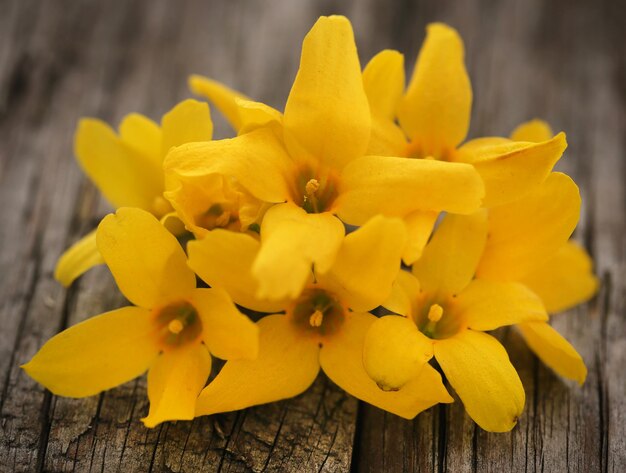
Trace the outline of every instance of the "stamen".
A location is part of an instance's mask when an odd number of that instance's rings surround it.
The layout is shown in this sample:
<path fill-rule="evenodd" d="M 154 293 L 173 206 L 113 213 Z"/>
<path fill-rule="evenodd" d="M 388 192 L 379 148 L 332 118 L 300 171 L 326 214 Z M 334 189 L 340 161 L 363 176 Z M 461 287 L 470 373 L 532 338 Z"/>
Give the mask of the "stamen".
<path fill-rule="evenodd" d="M 320 182 L 316 179 L 311 179 L 306 183 L 305 188 L 305 190 L 306 196 L 310 198 L 311 197 L 318 191 L 320 187 Z"/>
<path fill-rule="evenodd" d="M 309 319 L 309 324 L 313 327 L 320 327 L 322 324 L 324 316 L 323 312 L 318 309 L 316 309 Z"/>
<path fill-rule="evenodd" d="M 175 335 L 180 333 L 184 328 L 184 324 L 178 319 L 174 319 L 169 322 L 168 326 L 168 330 Z"/>
<path fill-rule="evenodd" d="M 438 304 L 433 304 L 432 306 L 431 304 L 428 314 L 428 318 L 430 322 L 436 323 L 442 318 L 443 314 L 443 308 Z"/>

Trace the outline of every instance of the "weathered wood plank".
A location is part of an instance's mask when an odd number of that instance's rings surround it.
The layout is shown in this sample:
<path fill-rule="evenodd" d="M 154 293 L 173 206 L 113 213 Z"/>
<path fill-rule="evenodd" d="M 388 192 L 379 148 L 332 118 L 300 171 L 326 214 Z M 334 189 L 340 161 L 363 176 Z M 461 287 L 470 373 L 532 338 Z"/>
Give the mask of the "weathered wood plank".
<path fill-rule="evenodd" d="M 0 471 L 346 471 L 351 463 L 355 471 L 586 471 L 619 472 L 626 470 L 626 382 L 622 371 L 626 361 L 625 247 L 626 117 L 626 46 L 619 22 L 625 7 L 617 2 L 463 2 L 303 1 L 254 2 L 238 0 L 176 2 L 137 0 L 121 2 L 0 1 L 0 203 L 0 440 Z M 509 434 L 482 433 L 464 413 L 461 403 L 433 408 L 411 423 L 368 406 L 358 404 L 321 376 L 310 391 L 292 400 L 235 413 L 144 429 L 139 420 L 148 411 L 143 378 L 94 398 L 75 400 L 52 397 L 18 369 L 54 333 L 89 316 L 124 304 L 105 268 L 93 270 L 68 292 L 52 281 L 54 262 L 63 249 L 95 225 L 109 209 L 81 175 L 71 156 L 73 127 L 80 116 L 91 115 L 116 123 L 127 112 L 139 111 L 156 119 L 177 101 L 187 96 L 185 77 L 195 72 L 211 75 L 279 108 L 283 105 L 298 64 L 300 41 L 319 14 L 346 13 L 353 21 L 363 62 L 384 47 L 403 51 L 411 68 L 428 22 L 440 19 L 458 27 L 466 42 L 467 60 L 476 95 L 471 134 L 506 134 L 519 122 L 539 115 L 567 132 L 570 148 L 558 168 L 571 174 L 580 185 L 586 203 L 577 236 L 591 249 L 604 284 L 600 296 L 589 305 L 555 318 L 555 324 L 584 355 L 591 373 L 583 389 L 562 382 L 538 362 L 512 330 L 500 333 L 527 389 L 527 407 L 518 427 Z M 217 115 L 218 137 L 231 132 Z"/>

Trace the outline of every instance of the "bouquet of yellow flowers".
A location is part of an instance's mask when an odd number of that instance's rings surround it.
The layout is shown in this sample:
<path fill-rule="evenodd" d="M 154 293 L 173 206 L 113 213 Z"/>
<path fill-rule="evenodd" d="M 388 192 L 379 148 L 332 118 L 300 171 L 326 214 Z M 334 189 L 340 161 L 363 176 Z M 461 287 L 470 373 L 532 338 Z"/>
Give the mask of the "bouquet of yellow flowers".
<path fill-rule="evenodd" d="M 342 16 L 321 17 L 304 39 L 299 69 L 283 113 L 208 78 L 191 76 L 191 91 L 208 99 L 230 122 L 237 137 L 212 141 L 213 126 L 207 102 L 184 100 L 163 116 L 160 125 L 137 113 L 126 116 L 116 132 L 98 119 L 82 119 L 76 131 L 75 151 L 79 164 L 116 210 L 60 258 L 55 277 L 66 286 L 94 265 L 106 263 L 120 290 L 133 305 L 101 314 L 67 329 L 49 340 L 23 369 L 56 395 L 79 397 L 94 395 L 148 372 L 149 414 L 142 420 L 148 428 L 167 421 L 236 410 L 295 396 L 309 388 L 321 369 L 336 384 L 359 399 L 408 419 L 436 404 L 453 402 L 442 374 L 479 427 L 495 432 L 511 431 L 525 407 L 524 388 L 503 346 L 489 331 L 514 325 L 538 357 L 558 374 L 583 384 L 587 370 L 581 356 L 549 323 L 549 315 L 588 300 L 598 290 L 589 255 L 570 238 L 578 222 L 581 202 L 577 186 L 567 175 L 552 171 L 567 146 L 564 132 L 554 135 L 547 124 L 537 119 L 521 125 L 507 137 L 483 137 L 466 141 L 473 98 L 461 40 L 454 28 L 431 23 L 406 90 L 403 55 L 384 49 L 362 71 L 350 22 Z M 212 376 L 212 356 L 227 362 Z"/>

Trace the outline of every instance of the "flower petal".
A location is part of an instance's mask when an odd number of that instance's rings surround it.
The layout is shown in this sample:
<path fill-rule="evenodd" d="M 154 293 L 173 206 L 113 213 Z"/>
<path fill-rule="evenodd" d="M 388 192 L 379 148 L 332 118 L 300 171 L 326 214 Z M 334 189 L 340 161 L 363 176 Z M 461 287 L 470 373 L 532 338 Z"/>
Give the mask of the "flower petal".
<path fill-rule="evenodd" d="M 413 317 L 413 305 L 417 302 L 420 295 L 420 288 L 419 281 L 409 272 L 404 270 L 400 270 L 393 284 L 391 293 L 388 299 L 382 305 L 387 309 L 398 314 L 409 317 Z"/>
<path fill-rule="evenodd" d="M 450 383 L 461 399 L 468 413 L 477 424 L 485 430 L 493 432 L 509 432 L 516 424 L 525 404 L 525 393 L 518 375 L 502 345 L 493 337 L 485 333 L 466 330 L 449 339 L 437 340 L 434 347 L 435 356 Z"/>
<path fill-rule="evenodd" d="M 162 140 L 161 151 L 163 157 L 173 147 L 192 142 L 210 141 L 212 139 L 213 125 L 210 115 L 208 104 L 191 99 L 187 99 L 178 104 L 162 117 Z"/>
<path fill-rule="evenodd" d="M 217 288 L 210 289 L 196 289 L 192 297 L 192 303 L 199 313 L 203 327 L 202 338 L 212 355 L 225 360 L 245 358 L 254 359 L 258 354 L 258 327 L 249 318 L 238 311 L 228 294 L 223 289 Z"/>
<path fill-rule="evenodd" d="M 138 153 L 132 148 L 124 143 L 105 122 L 95 119 L 81 119 L 78 125 L 75 136 L 75 153 L 80 166 L 108 201 L 115 207 L 129 206 L 152 210 L 154 199 L 163 193 L 163 173 L 161 167 L 156 165 L 152 157 Z"/>
<path fill-rule="evenodd" d="M 258 298 L 277 300 L 298 297 L 307 281 L 312 277 L 312 266 L 321 273 L 327 272 L 334 261 L 345 234 L 345 229 L 341 221 L 329 212 L 309 213 L 292 203 L 274 205 L 265 214 L 261 227 L 262 245 L 252 268 L 252 273 L 258 281 L 258 290 L 257 294 Z"/>
<path fill-rule="evenodd" d="M 220 229 L 216 229 L 208 233 L 203 239 L 189 242 L 187 248 L 189 256 L 188 264 L 203 280 L 213 288 L 217 287 L 222 288 L 231 296 L 234 302 L 247 308 L 262 312 L 273 312 L 285 309 L 287 301 L 265 301 L 257 298 L 258 284 L 257 280 L 253 278 L 251 271 L 252 265 L 259 251 L 260 245 L 256 239 L 249 235 Z"/>
<path fill-rule="evenodd" d="M 416 377 L 433 355 L 433 342 L 419 331 L 412 319 L 400 316 L 385 316 L 375 320 L 368 331 L 364 341 L 363 358 L 363 364 L 367 373 L 377 384 L 380 388 L 387 391 L 400 389 L 410 380 Z"/>
<path fill-rule="evenodd" d="M 565 244 L 572 233 L 579 219 L 581 201 L 577 185 L 567 176 L 560 173 L 551 173 L 544 183 L 519 200 L 490 209 L 489 218 L 489 238 L 476 274 L 481 278 L 508 281 L 517 281 L 547 261 L 561 246 Z"/>
<path fill-rule="evenodd" d="M 205 346 L 199 343 L 194 343 L 164 352 L 156 361 L 148 372 L 148 395 L 150 402 L 150 408 L 148 416 L 142 419 L 146 427 L 152 428 L 162 422 L 174 420 L 190 420 L 194 419 L 196 401 L 200 392 L 207 382 L 211 369 L 211 358 Z"/>
<path fill-rule="evenodd" d="M 136 307 L 126 307 L 96 316 L 69 328 L 51 338 L 28 363 L 22 366 L 28 375 L 57 395 L 72 397 L 87 397 L 117 386 L 131 380 L 145 372 L 158 354 L 159 348 L 154 332 L 154 328 L 149 311 Z"/>
<path fill-rule="evenodd" d="M 466 216 L 447 214 L 435 232 L 432 238 L 425 248 L 421 257 L 413 266 L 413 273 L 418 279 L 423 290 L 433 294 L 438 293 L 443 296 L 448 296 L 458 294 L 469 284 L 473 277 L 487 239 L 487 216 L 485 211 L 479 211 L 472 215 Z"/>
<path fill-rule="evenodd" d="M 437 156 L 446 149 L 452 149 L 465 139 L 469 127 L 472 98 L 471 86 L 464 63 L 464 48 L 461 38 L 454 29 L 440 23 L 432 23 L 427 28 L 427 33 L 405 96 L 401 104 L 398 116 L 401 126 L 413 140 L 418 140 L 427 155 Z"/>
<path fill-rule="evenodd" d="M 402 258 L 406 265 L 412 265 L 422 254 L 423 250 L 431 235 L 439 214 L 438 212 L 422 212 L 418 211 L 407 215 L 404 219 L 408 233 L 408 241 Z"/>
<path fill-rule="evenodd" d="M 555 164 L 559 160 L 567 146 L 564 132 L 560 133 L 550 140 L 538 143 L 525 143 L 525 147 L 519 144 L 512 150 L 507 150 L 508 146 L 497 146 L 493 149 L 476 151 L 491 155 L 491 158 L 478 158 L 474 164 L 485 184 L 485 195 L 483 203 L 484 207 L 491 207 L 513 201 L 522 197 L 547 178 Z M 502 149 L 502 154 L 498 154 L 498 149 Z"/>
<path fill-rule="evenodd" d="M 376 116 L 372 117 L 372 128 L 369 143 L 366 152 L 367 155 L 385 156 L 402 156 L 406 153 L 407 145 L 407 141 L 403 132 L 395 122 Z"/>
<path fill-rule="evenodd" d="M 499 282 L 474 279 L 457 297 L 455 303 L 455 310 L 459 316 L 464 318 L 469 328 L 480 331 L 490 331 L 503 326 L 535 321 L 547 321 L 548 316 L 540 298 L 524 285 L 512 282 Z"/>
<path fill-rule="evenodd" d="M 233 128 L 237 132 L 241 127 L 241 121 L 237 104 L 235 99 L 241 99 L 248 100 L 248 97 L 241 93 L 227 87 L 221 83 L 203 76 L 197 75 L 191 75 L 188 82 L 189 86 L 193 93 L 207 98 L 222 114 Z"/>
<path fill-rule="evenodd" d="M 143 115 L 136 113 L 131 113 L 123 118 L 119 126 L 119 135 L 122 141 L 136 152 L 142 155 L 150 158 L 154 165 L 161 168 L 164 155 L 161 153 L 162 131 L 158 124 Z"/>
<path fill-rule="evenodd" d="M 304 154 L 328 166 L 341 168 L 350 161 L 364 154 L 369 139 L 371 123 L 369 107 L 363 86 L 362 76 L 351 24 L 345 17 L 340 16 L 320 17 L 304 39 L 300 66 L 286 105 L 284 119 L 286 144 L 292 156 Z"/>
<path fill-rule="evenodd" d="M 547 323 L 539 322 L 520 324 L 518 327 L 530 348 L 544 363 L 558 374 L 566 378 L 574 380 L 582 385 L 586 379 L 587 369 L 582 358 L 570 343 L 565 339 L 553 328 Z"/>
<path fill-rule="evenodd" d="M 553 132 L 549 124 L 544 121 L 538 119 L 534 119 L 521 124 L 511 133 L 511 139 L 515 141 L 540 142 L 550 140 L 553 136 Z"/>
<path fill-rule="evenodd" d="M 282 114 L 277 110 L 265 104 L 258 102 L 236 98 L 235 102 L 237 106 L 240 119 L 241 127 L 239 130 L 239 134 L 246 133 L 258 128 L 272 124 L 282 124 Z"/>
<path fill-rule="evenodd" d="M 339 332 L 335 336 L 324 343 L 320 353 L 320 362 L 323 369 L 330 379 L 347 392 L 361 400 L 410 420 L 420 412 L 440 402 L 452 402 L 452 398 L 448 394 L 442 382 L 441 377 L 430 365 L 426 364 L 415 378 L 410 381 L 399 391 L 382 391 L 366 373 L 362 362 L 364 340 L 368 330 L 376 318 L 372 314 L 355 312 L 350 314 Z"/>
<path fill-rule="evenodd" d="M 292 162 L 273 132 L 268 128 L 261 128 L 232 139 L 186 144 L 173 149 L 169 152 L 164 164 L 166 175 L 173 173 L 187 179 L 198 178 L 211 174 L 221 174 L 234 178 L 255 197 L 268 202 L 282 202 L 290 198 L 285 176 L 292 170 Z"/>
<path fill-rule="evenodd" d="M 67 287 L 77 278 L 96 265 L 103 264 L 104 261 L 98 250 L 96 243 L 96 231 L 93 230 L 78 241 L 62 254 L 57 263 L 54 274 L 55 279 L 60 282 L 63 286 Z"/>
<path fill-rule="evenodd" d="M 97 231 L 97 246 L 102 256 L 113 275 L 122 293 L 134 304 L 141 307 L 152 308 L 164 302 L 189 296 L 196 286 L 195 276 L 187 266 L 185 253 L 175 237 L 166 230 L 154 216 L 140 209 L 132 208 L 121 208 L 114 214 L 107 215 L 100 224 Z"/>
<path fill-rule="evenodd" d="M 342 301 L 352 309 L 358 311 L 366 311 L 371 310 L 382 304 L 388 297 L 391 292 L 392 285 L 400 269 L 400 260 L 403 249 L 406 243 L 406 230 L 402 220 L 377 216 L 363 226 L 345 237 L 330 271 L 326 274 L 316 274 L 318 282 L 338 295 Z"/>
<path fill-rule="evenodd" d="M 403 217 L 418 210 L 435 212 L 444 211 L 461 214 L 467 214 L 476 211 L 480 206 L 484 190 L 482 180 L 472 165 L 428 160 L 381 156 L 367 156 L 352 161 L 342 172 L 340 184 L 340 194 L 335 204 L 336 211 L 342 220 L 350 224 L 359 225 L 378 214 Z"/>
<path fill-rule="evenodd" d="M 533 290 L 542 300 L 549 314 L 566 310 L 590 299 L 597 291 L 599 284 L 598 278 L 593 274 L 591 258 L 580 245 L 571 240 L 564 245 L 547 261 L 542 265 L 537 267 L 523 278 L 522 282 Z"/>
<path fill-rule="evenodd" d="M 404 91 L 405 83 L 404 58 L 402 54 L 394 50 L 383 50 L 374 56 L 366 66 L 363 72 L 363 84 L 370 108 L 372 116 L 377 116 L 393 121 L 395 120 L 398 107 Z"/>
<path fill-rule="evenodd" d="M 217 376 L 201 393 L 197 401 L 196 415 L 207 415 L 215 413 L 232 411 L 292 397 L 304 392 L 314 381 L 319 371 L 319 347 L 315 338 L 302 338 L 284 315 L 269 315 L 258 322 L 259 331 L 259 356 L 254 360 L 238 360 L 228 361 Z"/>

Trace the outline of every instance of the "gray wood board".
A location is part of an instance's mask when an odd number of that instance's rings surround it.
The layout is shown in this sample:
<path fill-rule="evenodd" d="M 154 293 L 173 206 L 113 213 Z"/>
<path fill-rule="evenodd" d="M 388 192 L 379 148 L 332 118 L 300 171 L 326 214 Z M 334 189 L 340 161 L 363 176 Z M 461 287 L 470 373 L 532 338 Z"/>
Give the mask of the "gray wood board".
<path fill-rule="evenodd" d="M 626 171 L 626 47 L 624 2 L 544 1 L 398 1 L 352 0 L 198 1 L 136 0 L 130 1 L 0 0 L 0 424 L 0 471 L 386 471 L 535 471 L 626 472 L 626 324 L 625 193 Z M 145 429 L 139 420 L 148 411 L 143 378 L 92 398 L 78 400 L 55 398 L 31 380 L 19 369 L 48 338 L 69 325 L 124 304 L 105 268 L 94 269 L 66 291 L 51 276 L 59 253 L 92 228 L 110 210 L 74 163 L 71 137 L 80 116 L 96 116 L 116 125 L 125 114 L 136 111 L 157 119 L 177 101 L 189 96 L 185 79 L 193 72 L 213 77 L 281 109 L 298 65 L 301 39 L 320 14 L 343 13 L 352 18 L 362 63 L 383 48 L 403 51 L 410 72 L 428 21 L 444 21 L 458 28 L 465 40 L 467 62 L 475 94 L 470 136 L 506 135 L 520 122 L 539 116 L 568 134 L 569 149 L 556 169 L 569 173 L 578 182 L 585 202 L 576 236 L 592 252 L 602 284 L 598 298 L 553 320 L 557 328 L 582 352 L 590 372 L 582 389 L 560 380 L 537 361 L 514 331 L 499 331 L 526 388 L 527 406 L 518 426 L 509 434 L 489 434 L 475 427 L 459 403 L 435 407 L 410 422 L 357 402 L 321 375 L 311 389 L 297 398 L 248 410 Z M 215 112 L 218 137 L 229 137 L 230 129 Z"/>

